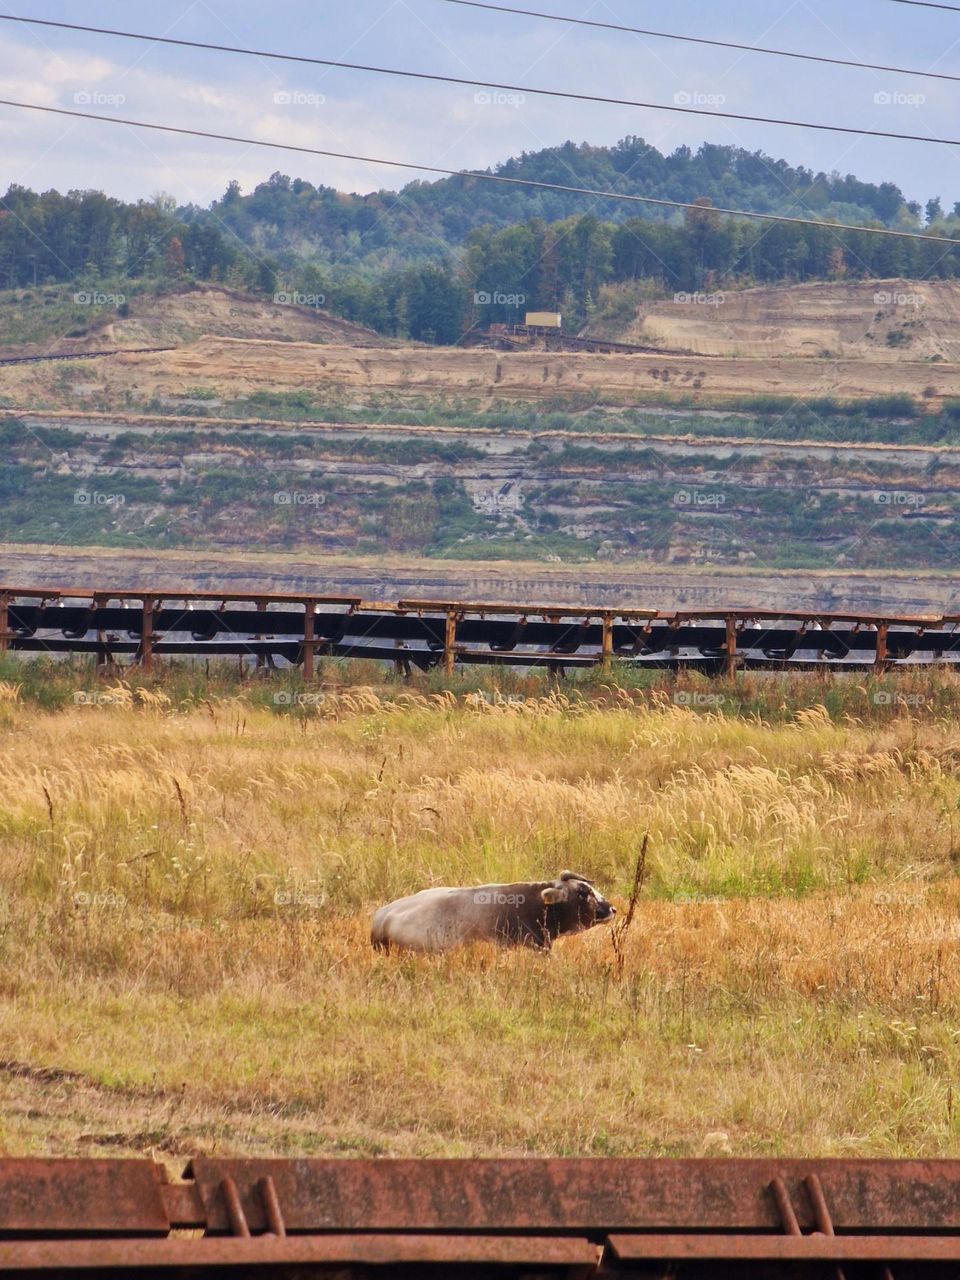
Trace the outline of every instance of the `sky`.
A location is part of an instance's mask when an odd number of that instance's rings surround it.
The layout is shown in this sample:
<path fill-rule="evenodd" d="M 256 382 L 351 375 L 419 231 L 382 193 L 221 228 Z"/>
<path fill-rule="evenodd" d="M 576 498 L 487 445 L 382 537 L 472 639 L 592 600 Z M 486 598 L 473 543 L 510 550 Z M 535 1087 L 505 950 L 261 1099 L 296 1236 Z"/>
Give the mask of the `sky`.
<path fill-rule="evenodd" d="M 531 96 L 486 94 L 470 87 L 438 84 L 32 27 L 0 21 L 0 98 L 458 169 L 488 167 L 514 155 L 569 141 L 606 145 L 635 133 L 665 152 L 706 141 L 743 146 L 817 170 L 851 173 L 868 182 L 895 181 L 911 200 L 940 196 L 947 210 L 960 198 L 960 147 L 875 139 Z M 69 0 L 0 0 L 1 12 L 280 52 L 664 103 L 685 102 L 732 111 L 960 139 L 960 84 L 909 75 L 830 67 L 472 9 L 443 0 L 273 0 Z M 394 189 L 419 176 L 416 172 L 198 139 L 190 139 L 0 107 L 0 187 L 16 183 L 38 190 L 98 189 L 125 199 L 148 198 L 161 191 L 203 206 L 221 195 L 232 178 L 247 192 L 276 170 L 347 191 Z M 732 2 L 610 0 L 513 0 L 521 8 L 810 53 L 960 74 L 960 15 L 883 0 L 739 0 Z"/>

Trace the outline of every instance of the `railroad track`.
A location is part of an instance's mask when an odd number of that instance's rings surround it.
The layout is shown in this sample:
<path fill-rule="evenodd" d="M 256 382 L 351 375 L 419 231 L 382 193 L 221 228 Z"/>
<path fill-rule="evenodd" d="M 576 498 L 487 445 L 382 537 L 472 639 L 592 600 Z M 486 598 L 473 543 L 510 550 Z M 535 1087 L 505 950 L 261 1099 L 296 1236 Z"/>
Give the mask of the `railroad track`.
<path fill-rule="evenodd" d="M 93 351 L 56 353 L 52 354 L 11 357 L 0 357 L 0 365 L 11 365 L 57 361 L 102 358 L 122 354 L 137 354 L 161 352 L 177 349 L 171 345 L 163 347 L 121 348 Z"/>
<path fill-rule="evenodd" d="M 651 345 L 631 344 L 605 340 L 564 335 L 547 339 L 545 350 L 552 353 L 577 352 L 620 354 L 648 354 L 668 358 L 682 356 L 697 356 L 701 354 L 690 349 L 673 348 L 667 349 Z M 536 345 L 537 341 L 521 335 L 503 334 L 488 335 L 484 334 L 460 345 L 469 346 L 484 346 L 507 351 L 526 352 L 544 349 Z M 703 359 L 713 359 L 704 355 Z"/>
<path fill-rule="evenodd" d="M 0 653 L 91 654 L 103 666 L 125 657 L 148 670 L 159 657 L 247 657 L 264 666 L 283 662 L 302 667 L 305 678 L 313 678 L 317 657 L 393 661 L 399 669 L 442 667 L 450 674 L 459 664 L 546 668 L 556 673 L 624 661 L 639 666 L 731 676 L 737 669 L 819 669 L 884 671 L 897 666 L 940 664 L 960 667 L 960 615 L 892 616 L 740 609 L 677 611 L 523 603 L 511 604 L 409 599 L 392 604 L 364 601 L 361 597 L 262 593 L 29 589 L 0 586 Z"/>
<path fill-rule="evenodd" d="M 0 1160 L 0 1273 L 71 1276 L 125 1273 L 248 1276 L 336 1275 L 341 1280 L 440 1277 L 618 1277 L 651 1280 L 773 1280 L 802 1277 L 926 1280 L 960 1275 L 960 1161 L 558 1159 L 473 1160 L 235 1159 L 195 1158 L 177 1179 L 152 1160 Z"/>

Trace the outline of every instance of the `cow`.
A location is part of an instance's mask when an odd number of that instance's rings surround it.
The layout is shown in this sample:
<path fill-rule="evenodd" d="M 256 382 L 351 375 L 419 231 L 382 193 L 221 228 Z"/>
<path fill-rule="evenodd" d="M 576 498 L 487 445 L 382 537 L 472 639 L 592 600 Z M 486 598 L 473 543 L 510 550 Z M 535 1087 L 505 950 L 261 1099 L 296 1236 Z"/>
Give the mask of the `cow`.
<path fill-rule="evenodd" d="M 615 909 L 584 876 L 565 869 L 555 881 L 425 889 L 379 908 L 372 921 L 371 942 L 375 949 L 388 950 L 392 947 L 423 952 L 441 952 L 471 942 L 488 941 L 507 946 L 522 946 L 549 952 L 554 938 L 583 931 L 613 918 Z"/>

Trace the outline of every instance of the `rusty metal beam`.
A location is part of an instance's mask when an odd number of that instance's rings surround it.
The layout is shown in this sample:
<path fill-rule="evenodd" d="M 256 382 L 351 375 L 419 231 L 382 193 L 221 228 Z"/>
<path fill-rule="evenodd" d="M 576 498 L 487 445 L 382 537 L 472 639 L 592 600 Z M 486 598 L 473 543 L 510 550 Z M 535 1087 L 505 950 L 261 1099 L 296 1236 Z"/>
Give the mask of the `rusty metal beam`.
<path fill-rule="evenodd" d="M 172 602 L 186 601 L 231 602 L 256 604 L 260 602 L 302 604 L 308 599 L 321 604 L 360 606 L 364 598 L 354 595 L 308 595 L 300 593 L 192 590 L 160 590 L 155 587 L 146 590 L 134 589 L 105 590 L 100 588 L 72 588 L 56 587 L 31 588 L 0 585 L 0 590 L 19 598 L 53 600 L 69 599 L 88 600 L 96 594 L 108 600 L 127 601 L 142 601 L 145 595 L 152 596 L 162 595 L 165 600 Z"/>
<path fill-rule="evenodd" d="M 149 1160 L 0 1160 L 0 1273 L 79 1275 L 125 1270 L 218 1269 L 227 1276 L 265 1268 L 365 1276 L 365 1268 L 417 1268 L 414 1274 L 454 1277 L 482 1265 L 488 1275 L 535 1271 L 543 1275 L 675 1275 L 706 1280 L 717 1275 L 797 1276 L 800 1264 L 822 1268 L 812 1274 L 842 1276 L 846 1266 L 866 1265 L 879 1279 L 908 1262 L 910 1278 L 960 1275 L 960 1161 L 548 1159 L 474 1160 L 287 1160 L 197 1158 L 179 1182 L 171 1181 L 162 1166 Z"/>
<path fill-rule="evenodd" d="M 235 1179 L 246 1218 L 255 1234 L 268 1226 L 257 1184 L 262 1177 L 272 1176 L 289 1231 L 364 1230 L 373 1222 L 383 1231 L 424 1230 L 458 1232 L 604 1233 L 629 1231 L 782 1232 L 782 1220 L 770 1184 L 781 1177 L 795 1205 L 800 1230 L 812 1231 L 818 1222 L 803 1180 L 816 1173 L 829 1201 L 835 1231 L 881 1231 L 896 1234 L 918 1231 L 960 1232 L 960 1161 L 940 1161 L 561 1159 L 455 1160 L 234 1160 L 194 1158 L 187 1171 L 200 1190 L 210 1231 L 229 1231 L 229 1219 L 221 1188 L 225 1177 Z"/>
<path fill-rule="evenodd" d="M 909 1261 L 913 1262 L 960 1263 L 960 1238 L 945 1236 L 828 1236 L 817 1233 L 797 1236 L 700 1235 L 692 1234 L 613 1234 L 607 1240 L 612 1257 L 626 1261 L 682 1261 L 719 1262 L 723 1261 L 893 1263 Z"/>
<path fill-rule="evenodd" d="M 398 602 L 399 607 L 405 610 L 441 613 L 452 607 L 471 614 L 515 614 L 521 612 L 532 617 L 553 617 L 572 618 L 600 616 L 605 610 L 592 605 L 556 604 L 519 605 L 500 602 L 471 602 L 440 600 L 403 599 Z M 660 611 L 634 608 L 613 611 L 615 617 L 639 619 L 656 618 Z"/>
<path fill-rule="evenodd" d="M 506 1274 L 515 1275 L 517 1268 L 555 1268 L 558 1275 L 587 1278 L 596 1272 L 599 1248 L 587 1241 L 529 1237 L 463 1237 L 383 1234 L 353 1235 L 332 1234 L 321 1236 L 196 1239 L 81 1241 L 37 1241 L 0 1244 L 0 1272 L 76 1271 L 96 1274 L 130 1268 L 239 1268 L 274 1266 L 372 1267 L 401 1266 L 502 1268 Z M 435 1276 L 449 1276 L 449 1270 L 427 1272 Z"/>
<path fill-rule="evenodd" d="M 93 1159 L 52 1160 L 26 1158 L 0 1160 L 0 1236 L 39 1234 L 135 1234 L 144 1236 L 165 1235 L 172 1226 L 164 1196 L 166 1177 L 164 1167 L 148 1159 L 97 1160 Z"/>

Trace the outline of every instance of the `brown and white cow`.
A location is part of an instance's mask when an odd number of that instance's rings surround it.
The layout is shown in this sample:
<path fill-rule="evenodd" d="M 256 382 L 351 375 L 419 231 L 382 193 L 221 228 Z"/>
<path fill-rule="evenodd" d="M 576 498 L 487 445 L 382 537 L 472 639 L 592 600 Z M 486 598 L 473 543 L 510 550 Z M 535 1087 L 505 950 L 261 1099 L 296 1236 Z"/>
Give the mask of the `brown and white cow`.
<path fill-rule="evenodd" d="M 373 947 L 385 950 L 394 947 L 425 952 L 441 952 L 470 942 L 483 941 L 548 950 L 556 937 L 580 932 L 613 918 L 616 909 L 594 888 L 592 882 L 572 871 L 562 871 L 556 881 L 426 889 L 381 907 L 374 916 L 371 934 Z"/>

